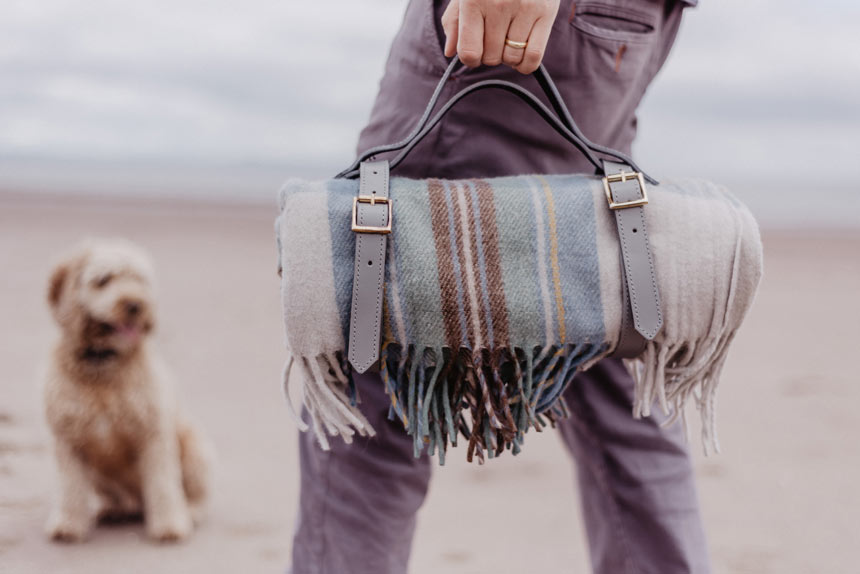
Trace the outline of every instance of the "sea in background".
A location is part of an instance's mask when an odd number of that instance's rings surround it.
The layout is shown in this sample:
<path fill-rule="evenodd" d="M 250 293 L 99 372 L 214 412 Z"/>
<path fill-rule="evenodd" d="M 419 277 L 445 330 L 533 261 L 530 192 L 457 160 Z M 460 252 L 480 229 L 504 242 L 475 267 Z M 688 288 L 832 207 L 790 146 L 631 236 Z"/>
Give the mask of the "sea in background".
<path fill-rule="evenodd" d="M 159 0 L 132 5 L 101 1 L 42 0 L 38 3 L 7 2 L 0 13 L 0 194 L 50 198 L 60 194 L 244 203 L 273 203 L 281 182 L 289 176 L 320 178 L 331 176 L 351 161 L 358 132 L 367 119 L 391 40 L 397 30 L 406 4 L 403 0 L 332 0 L 322 3 L 214 0 L 205 4 Z M 703 0 L 698 8 L 688 11 L 672 55 L 646 96 L 639 114 L 639 138 L 633 150 L 638 162 L 658 177 L 703 177 L 726 184 L 750 206 L 765 228 L 860 228 L 860 178 L 853 175 L 860 149 L 860 37 L 855 32 L 860 6 L 845 0 L 823 0 L 815 5 L 788 0 L 779 3 L 779 11 L 763 1 Z"/>

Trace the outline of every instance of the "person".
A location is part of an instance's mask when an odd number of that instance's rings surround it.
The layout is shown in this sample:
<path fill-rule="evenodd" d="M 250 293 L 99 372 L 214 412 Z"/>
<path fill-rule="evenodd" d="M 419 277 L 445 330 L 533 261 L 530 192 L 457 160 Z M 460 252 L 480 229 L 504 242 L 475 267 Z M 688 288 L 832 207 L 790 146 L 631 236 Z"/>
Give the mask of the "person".
<path fill-rule="evenodd" d="M 538 93 L 536 80 L 528 75 L 544 62 L 582 131 L 591 141 L 629 153 L 636 131 L 636 108 L 646 89 L 668 56 L 686 5 L 678 0 L 411 0 L 391 49 L 368 124 L 359 135 L 358 151 L 401 140 L 413 128 L 451 57 L 456 54 L 464 64 L 453 75 L 442 93 L 441 102 L 469 83 L 492 77 L 516 82 Z M 688 451 L 680 424 L 662 428 L 663 414 L 637 420 L 632 417 L 633 380 L 619 359 L 606 359 L 576 377 L 563 394 L 572 415 L 558 425 L 564 443 L 575 461 L 593 572 L 600 574 L 709 572 L 709 560 Z M 388 421 L 389 400 L 377 373 L 355 374 L 362 410 L 378 434 L 348 445 L 337 439 L 323 452 L 310 432 L 300 434 L 300 505 L 293 544 L 292 574 L 405 574 L 418 511 L 426 495 L 432 469 L 428 454 L 414 459 L 412 442 L 399 421 Z M 575 148 L 556 134 L 522 102 L 508 94 L 493 89 L 462 100 L 393 173 L 397 176 L 454 178 L 489 177 L 529 173 L 575 173 L 594 169 Z"/>

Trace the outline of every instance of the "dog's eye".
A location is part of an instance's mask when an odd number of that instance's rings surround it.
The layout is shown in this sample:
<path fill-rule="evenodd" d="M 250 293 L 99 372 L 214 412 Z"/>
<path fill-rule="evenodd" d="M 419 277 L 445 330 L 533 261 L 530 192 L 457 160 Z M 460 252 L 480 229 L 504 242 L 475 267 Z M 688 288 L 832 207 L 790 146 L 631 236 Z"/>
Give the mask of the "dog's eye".
<path fill-rule="evenodd" d="M 113 276 L 109 273 L 98 278 L 95 282 L 95 288 L 103 288 L 112 280 Z"/>

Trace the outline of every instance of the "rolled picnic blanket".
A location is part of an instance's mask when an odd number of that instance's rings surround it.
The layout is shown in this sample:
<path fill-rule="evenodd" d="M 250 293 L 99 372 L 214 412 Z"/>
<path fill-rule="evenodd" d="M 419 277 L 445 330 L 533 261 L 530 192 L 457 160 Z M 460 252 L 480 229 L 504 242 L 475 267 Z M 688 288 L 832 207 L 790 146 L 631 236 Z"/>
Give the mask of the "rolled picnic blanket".
<path fill-rule="evenodd" d="M 577 372 L 610 355 L 618 343 L 622 317 L 622 275 L 618 234 L 599 176 L 578 175 L 527 175 L 487 179 L 454 180 L 391 178 L 390 183 L 394 222 L 386 257 L 380 374 L 391 401 L 390 416 L 400 419 L 414 439 L 416 457 L 426 446 L 444 462 L 445 451 L 462 435 L 468 440 L 467 458 L 493 457 L 510 448 L 516 455 L 530 426 L 539 429 L 568 414 L 560 394 Z M 632 416 L 647 416 L 655 405 L 682 418 L 686 402 L 693 398 L 702 415 L 705 448 L 718 448 L 715 426 L 715 392 L 728 349 L 754 298 L 762 271 L 762 248 L 757 225 L 747 208 L 723 188 L 703 180 L 679 180 L 648 187 L 649 203 L 644 210 L 663 312 L 663 327 L 640 357 L 626 362 L 637 384 Z M 346 178 L 315 182 L 291 179 L 282 188 L 276 228 L 288 359 L 284 372 L 285 389 L 298 384 L 314 431 L 323 449 L 329 448 L 328 436 L 374 435 L 374 431 L 359 409 L 360 393 L 346 359 L 356 240 L 350 227 L 352 203 L 360 182 Z"/>

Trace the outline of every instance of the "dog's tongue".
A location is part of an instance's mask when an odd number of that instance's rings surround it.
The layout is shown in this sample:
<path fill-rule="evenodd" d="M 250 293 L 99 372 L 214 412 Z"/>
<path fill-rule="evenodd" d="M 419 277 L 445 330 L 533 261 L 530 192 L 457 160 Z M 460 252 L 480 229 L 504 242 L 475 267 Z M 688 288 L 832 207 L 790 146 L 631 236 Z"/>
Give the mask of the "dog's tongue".
<path fill-rule="evenodd" d="M 128 325 L 121 325 L 118 327 L 118 331 L 121 336 L 132 341 L 136 341 L 139 337 L 140 333 L 140 329 L 136 325 L 130 324 Z"/>

